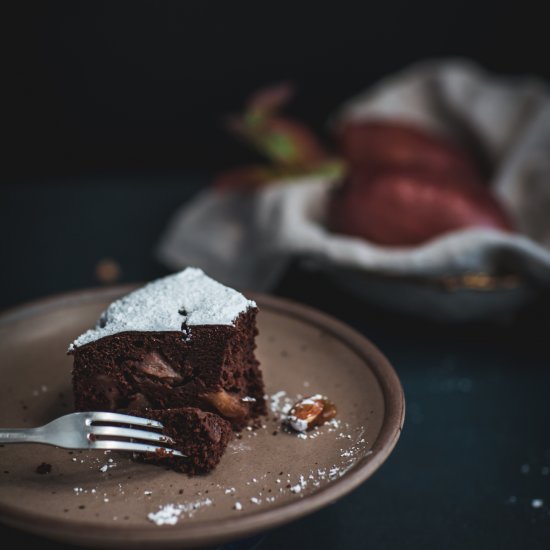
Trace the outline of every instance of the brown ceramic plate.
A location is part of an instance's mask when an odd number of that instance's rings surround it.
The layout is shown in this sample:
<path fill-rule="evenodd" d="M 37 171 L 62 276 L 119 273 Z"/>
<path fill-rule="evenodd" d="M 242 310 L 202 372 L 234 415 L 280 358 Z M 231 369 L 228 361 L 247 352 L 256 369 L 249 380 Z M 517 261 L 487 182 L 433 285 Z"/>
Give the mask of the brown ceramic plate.
<path fill-rule="evenodd" d="M 127 454 L 73 451 L 38 445 L 7 445 L 0 449 L 0 519 L 6 524 L 59 540 L 96 547 L 180 548 L 218 543 L 242 537 L 288 522 L 333 502 L 366 480 L 385 460 L 398 440 L 404 417 L 404 396 L 396 373 L 375 346 L 351 328 L 315 310 L 277 298 L 260 295 L 254 297 L 260 306 L 258 352 L 273 410 L 260 430 L 246 431 L 232 441 L 218 468 L 208 476 L 191 478 L 155 466 L 133 463 Z M 68 342 L 93 324 L 102 310 L 114 299 L 132 289 L 128 286 L 62 295 L 15 309 L 0 316 L 0 427 L 32 427 L 71 411 L 70 358 L 65 354 Z M 300 395 L 327 394 L 338 406 L 337 421 L 308 434 L 305 439 L 280 430 L 279 410 Z M 170 504 L 180 512 L 176 524 L 159 526 L 147 517 Z M 42 462 L 52 465 L 50 473 L 40 474 L 35 471 Z"/>

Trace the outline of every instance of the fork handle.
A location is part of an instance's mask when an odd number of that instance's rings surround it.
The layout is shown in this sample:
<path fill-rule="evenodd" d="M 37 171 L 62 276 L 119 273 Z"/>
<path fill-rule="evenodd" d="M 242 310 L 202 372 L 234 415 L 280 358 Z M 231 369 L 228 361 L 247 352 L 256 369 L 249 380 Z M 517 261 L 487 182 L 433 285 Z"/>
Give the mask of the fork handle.
<path fill-rule="evenodd" d="M 23 429 L 0 429 L 0 444 L 13 443 L 44 443 L 44 436 L 42 428 Z"/>

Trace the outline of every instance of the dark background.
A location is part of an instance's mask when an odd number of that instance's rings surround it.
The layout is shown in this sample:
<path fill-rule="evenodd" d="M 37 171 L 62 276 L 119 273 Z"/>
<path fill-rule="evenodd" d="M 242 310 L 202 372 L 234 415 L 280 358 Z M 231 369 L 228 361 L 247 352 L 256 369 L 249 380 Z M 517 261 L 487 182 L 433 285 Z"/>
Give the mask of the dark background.
<path fill-rule="evenodd" d="M 100 2 L 16 2 L 4 18 L 8 40 L 5 55 L 3 87 L 8 93 L 1 130 L 8 145 L 5 158 L 10 167 L 10 181 L 104 174 L 159 174 L 217 170 L 249 159 L 252 155 L 225 133 L 220 124 L 223 115 L 240 109 L 246 97 L 259 86 L 288 79 L 296 83 L 300 91 L 290 110 L 318 129 L 340 103 L 383 76 L 416 61 L 430 57 L 461 56 L 472 58 L 489 70 L 510 75 L 535 74 L 549 79 L 547 20 L 543 15 L 544 2 L 470 1 L 444 1 L 411 2 L 407 0 L 315 2 L 291 1 L 257 2 L 188 0 L 179 2 Z"/>
<path fill-rule="evenodd" d="M 381 77 L 426 58 L 457 56 L 473 59 L 488 70 L 503 75 L 533 75 L 550 81 L 549 44 L 544 2 L 466 1 L 303 2 L 282 0 L 274 2 L 221 2 L 188 0 L 182 1 L 15 2 L 4 12 L 5 39 L 0 131 L 3 135 L 0 205 L 3 264 L 0 286 L 11 290 L 0 294 L 0 308 L 52 293 L 98 284 L 93 268 L 104 257 L 113 257 L 121 266 L 123 282 L 147 280 L 164 272 L 154 259 L 153 249 L 172 212 L 222 169 L 257 160 L 256 155 L 226 132 L 221 123 L 225 114 L 241 110 L 247 96 L 259 87 L 283 80 L 294 81 L 299 91 L 289 111 L 323 133 L 327 118 L 343 101 L 360 92 Z M 142 245 L 138 247 L 120 237 L 127 231 Z"/>
<path fill-rule="evenodd" d="M 341 102 L 387 74 L 427 57 L 460 56 L 472 58 L 489 70 L 501 74 L 538 76 L 550 80 L 548 30 L 542 2 L 413 2 L 387 0 L 383 2 L 197 2 L 19 2 L 3 17 L 8 45 L 4 48 L 2 122 L 0 129 L 4 138 L 0 211 L 2 254 L 0 309 L 57 292 L 98 285 L 94 266 L 104 257 L 114 258 L 121 268 L 121 282 L 144 281 L 168 272 L 154 257 L 154 248 L 172 212 L 208 183 L 215 171 L 255 159 L 254 155 L 223 131 L 222 115 L 240 110 L 247 95 L 259 86 L 289 78 L 298 85 L 299 93 L 289 110 L 321 131 L 328 116 Z M 371 480 L 335 505 L 267 535 L 258 548 L 378 548 L 383 549 L 546 548 L 550 539 L 550 476 L 542 473 L 550 464 L 548 327 L 550 323 L 550 295 L 541 295 L 522 311 L 485 322 L 458 326 L 405 317 L 360 302 L 322 276 L 292 266 L 273 293 L 309 304 L 340 318 L 368 336 L 388 355 L 404 384 L 408 413 L 402 438 L 387 463 Z M 62 547 L 0 527 L 0 536 L 41 549 Z M 533 498 L 544 498 L 545 506 L 536 510 L 530 505 Z"/>

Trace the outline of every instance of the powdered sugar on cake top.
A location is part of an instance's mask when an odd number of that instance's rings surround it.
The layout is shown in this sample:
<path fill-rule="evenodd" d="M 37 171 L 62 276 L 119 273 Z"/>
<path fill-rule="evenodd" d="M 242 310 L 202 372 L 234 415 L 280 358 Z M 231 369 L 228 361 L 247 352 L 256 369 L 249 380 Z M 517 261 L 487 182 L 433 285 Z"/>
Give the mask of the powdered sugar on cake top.
<path fill-rule="evenodd" d="M 84 333 L 71 344 L 70 350 L 113 334 L 130 331 L 154 332 L 159 331 L 184 331 L 182 327 L 197 325 L 233 325 L 238 316 L 250 308 L 256 306 L 255 302 L 247 299 L 240 293 L 213 280 L 197 268 L 187 268 L 179 273 L 156 280 L 112 303 L 102 314 L 95 328 Z"/>

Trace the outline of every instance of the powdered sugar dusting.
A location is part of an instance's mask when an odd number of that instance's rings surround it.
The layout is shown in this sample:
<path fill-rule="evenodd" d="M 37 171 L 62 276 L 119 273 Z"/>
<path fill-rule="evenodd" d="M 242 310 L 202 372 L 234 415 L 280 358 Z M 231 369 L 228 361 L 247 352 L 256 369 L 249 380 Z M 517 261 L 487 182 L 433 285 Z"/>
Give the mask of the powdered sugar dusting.
<path fill-rule="evenodd" d="M 69 351 L 104 337 L 126 331 L 140 331 L 144 332 L 181 331 L 184 335 L 188 335 L 187 327 L 199 325 L 233 325 L 237 317 L 248 309 L 256 306 L 255 302 L 247 299 L 240 293 L 215 281 L 196 268 L 187 268 L 181 272 L 156 280 L 112 303 L 102 314 L 95 328 L 84 333 L 71 344 Z"/>
<path fill-rule="evenodd" d="M 147 517 L 152 522 L 159 526 L 166 525 L 175 525 L 179 520 L 182 513 L 188 517 L 192 517 L 197 510 L 204 507 L 213 505 L 212 499 L 207 498 L 205 499 L 183 504 L 168 504 L 163 506 L 156 512 L 149 513 Z"/>

